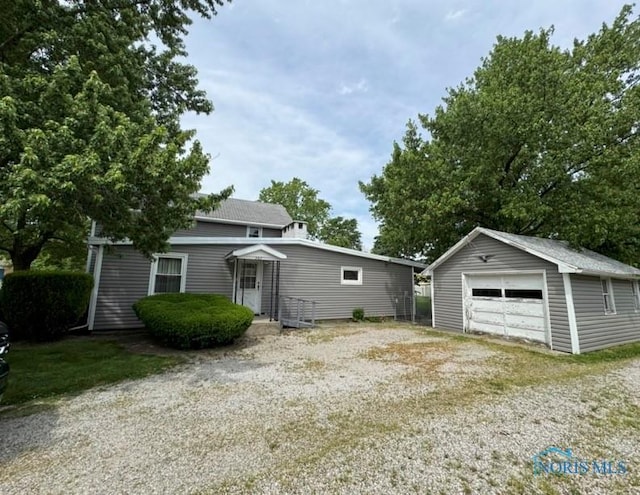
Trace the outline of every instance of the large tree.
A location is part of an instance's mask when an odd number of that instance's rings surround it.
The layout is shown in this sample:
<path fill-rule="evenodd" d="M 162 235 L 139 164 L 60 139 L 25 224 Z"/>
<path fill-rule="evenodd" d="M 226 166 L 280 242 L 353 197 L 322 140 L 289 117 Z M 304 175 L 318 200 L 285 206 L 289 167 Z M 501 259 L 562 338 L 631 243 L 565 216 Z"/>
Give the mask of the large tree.
<path fill-rule="evenodd" d="M 146 255 L 166 248 L 166 240 L 175 229 L 189 225 L 195 208 L 210 209 L 231 192 L 195 198 L 202 176 L 208 172 L 208 158 L 197 141 L 192 141 L 193 132 L 180 129 L 179 118 L 186 111 L 209 113 L 213 108 L 203 91 L 197 89 L 196 70 L 180 61 L 186 55 L 183 39 L 192 13 L 210 18 L 223 0 L 137 0 L 21 0 L 2 2 L 0 28 L 0 249 L 10 254 L 15 269 L 28 269 L 41 251 L 51 243 L 75 243 L 85 235 L 88 217 L 100 222 L 103 234 L 114 240 L 129 239 Z"/>
<path fill-rule="evenodd" d="M 599 32 L 565 50 L 551 44 L 552 29 L 526 33 L 522 38 L 499 37 L 488 57 L 464 84 L 449 90 L 442 106 L 438 106 L 433 117 L 421 115 L 419 120 L 428 137 L 421 136 L 418 125 L 410 121 L 402 145 L 395 144 L 392 157 L 381 174 L 360 188 L 372 203 L 372 213 L 382 224 L 377 246 L 388 254 L 423 257 L 432 261 L 477 225 L 520 234 L 560 238 L 634 264 L 640 260 L 640 159 L 638 135 L 640 116 L 640 20 L 632 15 L 632 7 L 625 6 L 611 26 L 603 25 Z"/>
<path fill-rule="evenodd" d="M 337 216 L 328 219 L 321 227 L 319 237 L 322 241 L 328 244 L 358 250 L 362 250 L 361 234 L 358 229 L 358 224 L 355 218 L 347 219 L 341 216 Z"/>
<path fill-rule="evenodd" d="M 346 219 L 342 217 L 331 218 L 331 204 L 319 197 L 319 191 L 309 186 L 307 182 L 295 177 L 290 182 L 272 181 L 270 186 L 262 189 L 259 194 L 259 200 L 264 202 L 283 205 L 293 219 L 307 222 L 309 236 L 313 239 L 317 239 L 329 244 L 360 250 L 361 246 L 361 238 L 356 219 Z"/>

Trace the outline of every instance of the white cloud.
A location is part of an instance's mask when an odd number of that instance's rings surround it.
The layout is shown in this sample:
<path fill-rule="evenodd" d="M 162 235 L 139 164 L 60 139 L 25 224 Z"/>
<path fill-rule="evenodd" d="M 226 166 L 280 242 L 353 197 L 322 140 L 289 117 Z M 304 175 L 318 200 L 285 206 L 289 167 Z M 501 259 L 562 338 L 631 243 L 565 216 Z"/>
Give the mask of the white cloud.
<path fill-rule="evenodd" d="M 349 95 L 355 93 L 368 92 L 368 85 L 366 79 L 361 79 L 356 84 L 348 85 L 343 83 L 340 87 L 338 91 L 339 95 Z"/>
<path fill-rule="evenodd" d="M 450 21 L 454 21 L 459 19 L 463 17 L 468 12 L 467 9 L 459 9 L 457 10 L 453 10 L 448 12 L 445 17 L 445 20 Z"/>

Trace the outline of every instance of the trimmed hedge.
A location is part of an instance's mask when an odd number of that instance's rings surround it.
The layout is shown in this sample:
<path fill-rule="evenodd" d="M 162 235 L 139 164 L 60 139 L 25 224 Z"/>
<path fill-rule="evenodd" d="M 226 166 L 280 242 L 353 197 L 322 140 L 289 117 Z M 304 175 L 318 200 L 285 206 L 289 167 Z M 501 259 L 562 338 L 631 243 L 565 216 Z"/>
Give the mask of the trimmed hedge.
<path fill-rule="evenodd" d="M 227 344 L 244 334 L 253 321 L 253 312 L 248 308 L 233 303 L 225 296 L 214 294 L 205 294 L 174 293 L 170 294 L 159 294 L 146 297 L 136 302 L 133 306 L 134 311 L 152 335 L 167 345 L 181 349 L 191 349 L 204 348 Z"/>
<path fill-rule="evenodd" d="M 93 285 L 93 277 L 87 273 L 64 271 L 37 271 L 31 270 L 11 273 L 4 278 L 0 296 L 0 305 L 3 317 L 8 325 L 12 340 L 49 341 L 59 339 L 65 331 L 78 323 L 87 310 Z"/>

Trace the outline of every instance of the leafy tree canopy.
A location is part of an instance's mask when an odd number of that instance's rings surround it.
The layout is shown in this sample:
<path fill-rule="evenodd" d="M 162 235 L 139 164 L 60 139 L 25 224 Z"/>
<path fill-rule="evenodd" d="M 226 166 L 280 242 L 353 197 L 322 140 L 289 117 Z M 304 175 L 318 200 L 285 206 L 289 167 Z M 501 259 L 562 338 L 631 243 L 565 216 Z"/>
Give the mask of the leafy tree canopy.
<path fill-rule="evenodd" d="M 396 256 L 420 256 L 432 261 L 477 225 L 519 234 L 560 238 L 634 264 L 640 259 L 640 160 L 638 134 L 640 114 L 640 21 L 632 15 L 632 8 L 626 5 L 611 26 L 604 24 L 599 31 L 565 51 L 551 44 L 552 29 L 524 33 L 522 38 L 500 37 L 473 76 L 457 87 L 448 90 L 442 106 L 437 107 L 434 116 L 419 115 L 419 124 L 410 121 L 402 144 L 395 144 L 392 155 L 382 174 L 359 186 L 372 205 L 371 210 L 382 225 L 376 244 L 377 250 Z M 419 125 L 429 137 L 420 135 Z"/>
<path fill-rule="evenodd" d="M 359 250 L 362 250 L 361 234 L 358 230 L 358 224 L 356 218 L 346 219 L 340 215 L 329 219 L 321 226 L 319 238 L 327 244 Z"/>
<path fill-rule="evenodd" d="M 44 247 L 52 243 L 72 244 L 85 236 L 88 217 L 101 223 L 104 234 L 114 240 L 128 238 L 146 255 L 165 249 L 166 240 L 175 229 L 188 226 L 195 208 L 209 210 L 230 193 L 228 189 L 217 195 L 194 198 L 209 162 L 191 131 L 180 130 L 179 117 L 186 111 L 209 113 L 213 108 L 203 91 L 198 89 L 195 68 L 180 61 L 186 54 L 182 37 L 186 34 L 190 14 L 212 17 L 223 0 L 148 0 L 132 1 L 110 0 L 23 0 L 3 3 L 0 30 L 0 249 L 10 255 L 16 269 L 28 269 Z"/>
<path fill-rule="evenodd" d="M 311 187 L 304 181 L 298 178 L 294 178 L 286 183 L 272 180 L 270 186 L 261 190 L 259 194 L 259 200 L 264 202 L 283 205 L 294 220 L 301 220 L 307 222 L 309 236 L 330 244 L 353 249 L 361 249 L 361 238 L 356 219 L 346 219 L 342 217 L 330 218 L 331 205 L 326 201 L 318 197 L 319 191 Z"/>

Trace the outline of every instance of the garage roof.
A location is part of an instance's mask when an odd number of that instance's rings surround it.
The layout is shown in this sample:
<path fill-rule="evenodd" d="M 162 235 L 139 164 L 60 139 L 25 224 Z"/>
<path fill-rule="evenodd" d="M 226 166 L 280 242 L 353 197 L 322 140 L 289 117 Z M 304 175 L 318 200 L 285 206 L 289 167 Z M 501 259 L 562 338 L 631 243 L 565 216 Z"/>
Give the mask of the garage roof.
<path fill-rule="evenodd" d="M 560 273 L 581 273 L 589 275 L 618 277 L 623 278 L 640 278 L 640 270 L 631 266 L 592 251 L 582 248 L 573 248 L 565 241 L 506 233 L 485 228 L 477 227 L 470 233 L 424 270 L 424 274 L 431 274 L 433 270 L 478 236 L 482 234 L 522 250 L 557 265 Z"/>

